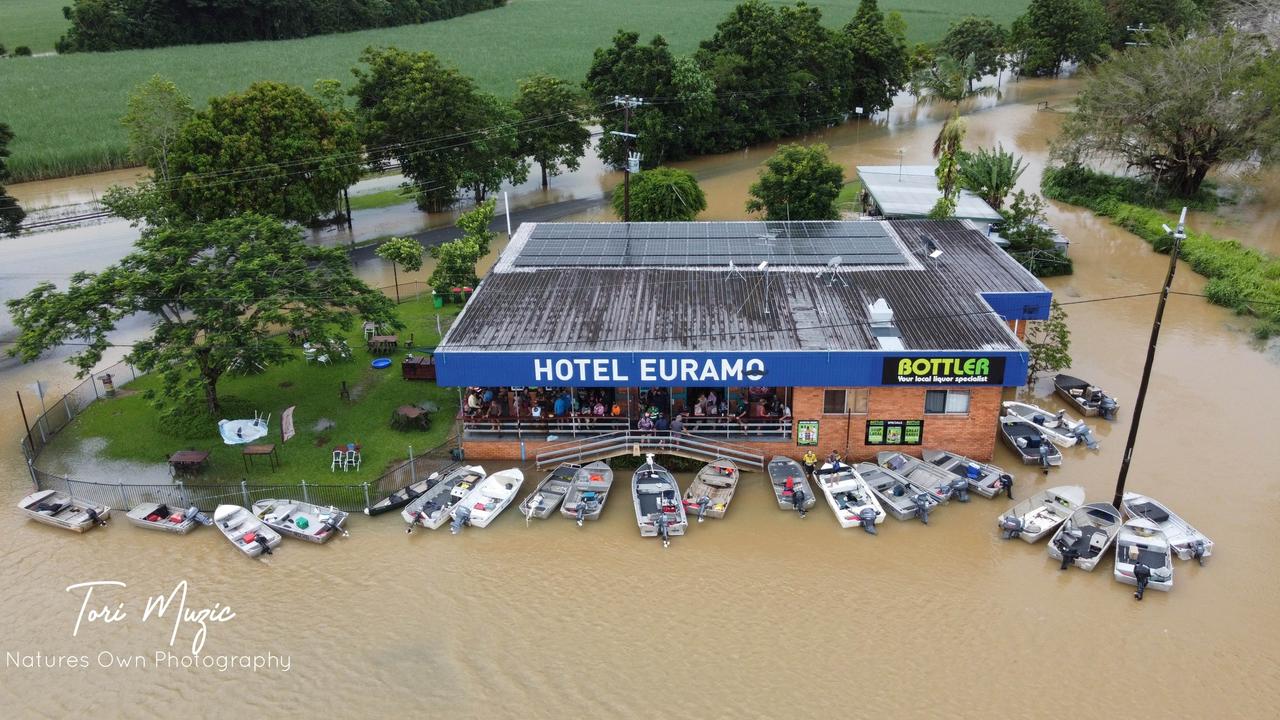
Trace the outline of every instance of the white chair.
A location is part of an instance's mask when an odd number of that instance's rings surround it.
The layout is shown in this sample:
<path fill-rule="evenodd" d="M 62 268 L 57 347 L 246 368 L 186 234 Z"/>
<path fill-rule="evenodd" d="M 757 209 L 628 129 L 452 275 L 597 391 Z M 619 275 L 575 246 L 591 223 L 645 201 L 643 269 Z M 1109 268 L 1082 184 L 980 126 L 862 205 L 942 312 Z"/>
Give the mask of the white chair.
<path fill-rule="evenodd" d="M 304 362 L 309 363 L 315 360 L 317 355 L 317 351 L 313 348 L 306 348 L 303 350 Z"/>
<path fill-rule="evenodd" d="M 330 358 L 328 354 L 323 354 L 316 357 L 315 359 L 318 364 L 324 365 L 328 365 L 330 361 Z"/>
<path fill-rule="evenodd" d="M 345 453 L 341 450 L 333 450 L 332 455 L 331 472 L 335 472 L 337 467 L 342 466 L 344 470 L 346 469 L 345 462 Z"/>
<path fill-rule="evenodd" d="M 359 469 L 361 460 L 361 456 L 359 452 L 355 450 L 347 450 L 345 456 L 344 471 L 350 468 Z"/>

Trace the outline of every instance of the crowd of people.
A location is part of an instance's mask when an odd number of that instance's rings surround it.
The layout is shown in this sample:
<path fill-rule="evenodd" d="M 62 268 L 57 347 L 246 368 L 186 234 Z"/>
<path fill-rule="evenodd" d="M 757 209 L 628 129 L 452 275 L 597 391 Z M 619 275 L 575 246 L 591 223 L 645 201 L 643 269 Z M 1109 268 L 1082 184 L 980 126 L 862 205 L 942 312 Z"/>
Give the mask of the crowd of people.
<path fill-rule="evenodd" d="M 591 420 L 595 418 L 626 418 L 632 428 L 643 431 L 682 432 L 695 429 L 701 418 L 723 418 L 735 421 L 742 431 L 747 431 L 748 419 L 791 419 L 791 408 L 777 393 L 753 392 L 732 402 L 714 390 L 699 391 L 687 408 L 684 400 L 672 400 L 669 389 L 659 388 L 640 391 L 634 407 L 614 389 L 533 388 L 491 388 L 473 387 L 467 389 L 463 411 L 466 418 L 489 420 L 497 430 L 504 419 L 535 421 L 559 419 Z"/>

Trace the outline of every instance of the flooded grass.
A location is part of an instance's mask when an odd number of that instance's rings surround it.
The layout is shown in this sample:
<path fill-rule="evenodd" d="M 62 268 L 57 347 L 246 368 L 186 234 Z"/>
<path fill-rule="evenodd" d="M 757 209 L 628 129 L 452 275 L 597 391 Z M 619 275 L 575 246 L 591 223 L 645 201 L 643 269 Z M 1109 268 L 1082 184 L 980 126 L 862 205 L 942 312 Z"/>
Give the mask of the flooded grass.
<path fill-rule="evenodd" d="M 254 411 L 271 414 L 270 434 L 263 442 L 275 442 L 282 466 L 274 474 L 265 463 L 258 462 L 246 476 L 250 482 L 292 484 L 304 479 L 310 483 L 375 481 L 379 467 L 407 458 L 409 445 L 419 452 L 438 446 L 452 433 L 457 399 L 456 390 L 421 381 L 401 379 L 397 363 L 387 370 L 373 370 L 358 328 L 344 335 L 354 351 L 352 360 L 324 366 L 299 360 L 250 376 L 229 376 L 218 384 L 227 419 L 251 416 Z M 208 482 L 237 482 L 246 475 L 240 446 L 223 445 L 217 431 L 217 418 L 202 418 L 191 434 L 162 425 L 158 412 L 137 392 L 92 404 L 72 425 L 54 440 L 46 454 L 53 468 L 82 480 L 113 482 L 140 482 L 134 478 L 167 472 L 166 457 L 180 449 L 210 450 L 210 468 L 199 479 Z M 436 345 L 435 311 L 429 300 L 401 304 L 402 339 L 413 333 L 418 344 Z M 395 407 L 430 402 L 440 409 L 431 413 L 432 427 L 428 432 L 402 432 L 392 429 L 389 422 Z M 359 472 L 330 473 L 330 447 L 351 442 L 362 445 L 363 464 Z M 294 404 L 297 436 L 287 444 L 280 443 L 280 413 Z M 159 388 L 159 376 L 149 374 L 128 386 L 134 391 Z M 460 308 L 449 304 L 438 312 L 451 317 Z M 344 380 L 351 393 L 348 401 L 338 394 Z M 388 356 L 402 358 L 407 350 L 400 349 Z M 145 473 L 122 472 L 129 468 L 145 468 Z"/>
<path fill-rule="evenodd" d="M 5 98 L 6 118 L 16 134 L 10 166 L 16 182 L 119 167 L 125 156 L 125 134 L 119 124 L 130 90 L 157 72 L 176 82 L 200 106 L 211 96 L 242 89 L 256 80 L 280 80 L 310 88 L 318 78 L 336 78 L 349 85 L 360 52 L 368 46 L 394 46 L 409 50 L 430 50 L 474 77 L 483 89 L 506 97 L 514 93 L 517 78 L 543 71 L 578 83 L 585 75 L 595 48 L 605 45 L 619 28 L 633 29 L 646 37 L 661 33 L 677 53 L 691 53 L 737 2 L 730 0 L 625 2 L 621 0 L 558 0 L 554 3 L 519 0 L 504 7 L 439 22 L 283 41 L 189 46 L 104 53 L 83 53 L 6 62 L 0 76 L 0 97 Z M 902 11 L 911 42 L 939 39 L 949 23 L 969 13 L 944 0 L 890 0 L 879 5 L 883 11 Z M 840 27 L 854 15 L 858 0 L 821 0 L 809 3 L 822 9 L 826 24 Z M 1026 7 L 1029 0 L 991 0 L 981 10 L 1005 25 Z"/>

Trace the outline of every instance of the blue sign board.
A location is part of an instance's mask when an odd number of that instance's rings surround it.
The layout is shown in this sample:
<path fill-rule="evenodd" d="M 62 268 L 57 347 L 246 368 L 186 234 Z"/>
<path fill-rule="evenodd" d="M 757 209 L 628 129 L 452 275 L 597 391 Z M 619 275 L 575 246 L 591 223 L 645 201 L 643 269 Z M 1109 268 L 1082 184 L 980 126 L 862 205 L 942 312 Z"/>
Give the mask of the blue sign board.
<path fill-rule="evenodd" d="M 453 351 L 443 348 L 435 353 L 438 383 L 443 386 L 696 387 L 859 387 L 902 384 L 896 373 L 886 373 L 886 367 L 917 369 L 913 383 L 922 384 L 1021 386 L 1025 383 L 1028 361 L 1027 351 L 911 352 L 868 351 L 682 352 L 515 352 Z M 933 382 L 917 377 L 927 369 Z"/>

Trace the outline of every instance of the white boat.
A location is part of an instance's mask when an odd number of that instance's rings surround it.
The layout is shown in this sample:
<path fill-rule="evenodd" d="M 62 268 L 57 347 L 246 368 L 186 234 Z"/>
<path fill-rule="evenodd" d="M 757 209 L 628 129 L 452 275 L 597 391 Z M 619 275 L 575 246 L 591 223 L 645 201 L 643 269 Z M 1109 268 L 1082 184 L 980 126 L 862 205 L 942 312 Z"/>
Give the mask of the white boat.
<path fill-rule="evenodd" d="M 110 514 L 110 508 L 75 498 L 66 493 L 54 490 L 40 490 L 26 496 L 19 501 L 18 508 L 30 518 L 42 523 L 82 533 L 89 529 L 106 524 Z"/>
<path fill-rule="evenodd" d="M 552 470 L 520 504 L 518 509 L 527 521 L 534 518 L 546 519 L 558 509 L 571 487 L 579 469 L 577 465 L 563 463 Z"/>
<path fill-rule="evenodd" d="M 639 527 L 642 537 L 661 537 L 664 547 L 669 546 L 671 536 L 684 534 L 688 525 L 686 511 L 680 499 L 680 491 L 674 476 L 667 470 L 654 462 L 654 454 L 646 454 L 647 462 L 635 471 L 632 485 L 633 501 Z"/>
<path fill-rule="evenodd" d="M 1005 539 L 1020 538 L 1029 543 L 1037 542 L 1056 529 L 1085 503 L 1085 490 L 1082 485 L 1051 487 L 1014 504 L 997 518 L 997 524 Z"/>
<path fill-rule="evenodd" d="M 802 518 L 816 503 L 816 497 L 810 486 L 802 465 L 794 459 L 783 456 L 775 456 L 769 463 L 767 470 L 771 485 L 780 509 L 797 511 Z"/>
<path fill-rule="evenodd" d="M 128 511 L 126 518 L 132 524 L 139 527 L 177 534 L 186 534 L 199 525 L 210 525 L 213 521 L 193 506 L 183 510 L 175 510 L 162 503 L 149 502 L 140 504 Z"/>
<path fill-rule="evenodd" d="M 920 519 L 923 523 L 928 524 L 928 514 L 942 502 L 935 494 L 893 471 L 870 462 L 863 462 L 854 467 L 880 501 L 883 509 L 898 520 Z"/>
<path fill-rule="evenodd" d="M 1126 492 L 1122 499 L 1122 510 L 1126 517 L 1142 517 L 1154 523 L 1165 535 L 1173 552 L 1182 560 L 1195 559 L 1203 565 L 1203 559 L 1211 556 L 1214 544 L 1210 539 L 1163 504 L 1145 495 Z"/>
<path fill-rule="evenodd" d="M 1015 401 L 1006 401 L 1002 403 L 1005 414 L 1017 417 L 1039 427 L 1045 436 L 1060 448 L 1071 447 L 1082 441 L 1089 449 L 1099 450 L 1100 444 L 1085 421 L 1068 416 L 1064 409 L 1054 413 L 1032 404 Z"/>
<path fill-rule="evenodd" d="M 452 508 L 469 493 L 474 486 L 487 475 L 482 466 L 463 465 L 452 470 L 426 491 L 412 500 L 400 513 L 407 524 L 406 532 L 411 532 L 415 524 L 432 529 L 437 529 L 450 519 Z"/>
<path fill-rule="evenodd" d="M 846 528 L 861 526 L 868 534 L 876 534 L 876 525 L 882 523 L 887 513 L 867 483 L 854 467 L 841 463 L 835 464 L 827 463 L 815 471 L 815 481 L 825 496 L 841 527 Z"/>
<path fill-rule="evenodd" d="M 958 478 L 952 474 L 918 458 L 894 451 L 877 452 L 877 464 L 905 478 L 935 496 L 938 502 L 945 505 L 954 494 L 964 503 L 968 500 L 968 481 L 964 478 Z"/>
<path fill-rule="evenodd" d="M 1039 465 L 1047 472 L 1050 467 L 1062 466 L 1062 453 L 1048 438 L 1039 426 L 1015 416 L 1005 415 L 1000 417 L 1000 434 L 1006 445 L 1017 454 L 1025 465 Z"/>
<path fill-rule="evenodd" d="M 257 557 L 263 554 L 272 554 L 272 550 L 280 544 L 282 536 L 259 519 L 249 510 L 243 507 L 234 505 L 221 505 L 216 508 L 214 515 L 214 523 L 229 541 L 245 554 L 251 557 Z"/>
<path fill-rule="evenodd" d="M 955 478 L 965 480 L 969 489 L 987 498 L 992 498 L 1003 491 L 1012 499 L 1013 476 L 997 466 L 976 461 L 949 451 L 924 449 L 922 455 L 925 462 L 951 474 Z"/>
<path fill-rule="evenodd" d="M 1147 587 L 1167 592 L 1172 589 L 1173 576 L 1172 552 L 1166 535 L 1152 521 L 1139 517 L 1126 520 L 1116 540 L 1116 549 L 1114 569 L 1114 578 L 1119 582 L 1136 586 L 1135 597 L 1140 601 Z M 1146 567 L 1142 573 L 1138 571 L 1139 564 Z"/>
<path fill-rule="evenodd" d="M 684 502 L 687 511 L 693 511 L 700 523 L 706 518 L 718 519 L 723 518 L 735 492 L 740 477 L 738 468 L 732 461 L 725 459 L 717 459 L 701 467 L 684 495 Z"/>
<path fill-rule="evenodd" d="M 1082 414 L 1086 417 L 1099 416 L 1108 420 L 1114 420 L 1118 409 L 1118 403 L 1114 397 L 1107 394 L 1101 389 L 1079 378 L 1064 374 L 1060 374 L 1054 377 L 1055 390 L 1059 396 L 1066 400 Z"/>
<path fill-rule="evenodd" d="M 575 519 L 578 525 L 582 526 L 585 520 L 595 520 L 599 518 L 609 493 L 614 477 L 612 469 L 604 462 L 596 461 L 578 469 L 573 483 L 562 504 L 561 513 L 566 516 Z"/>
<path fill-rule="evenodd" d="M 479 481 L 468 494 L 455 504 L 451 512 L 451 533 L 458 534 L 465 526 L 485 527 L 513 502 L 524 480 L 523 472 L 515 467 L 500 471 Z"/>
<path fill-rule="evenodd" d="M 1089 503 L 1078 508 L 1059 528 L 1048 545 L 1048 556 L 1061 561 L 1061 569 L 1066 569 L 1070 563 L 1086 571 L 1092 571 L 1103 557 L 1122 527 L 1122 520 L 1119 512 L 1107 503 Z"/>
<path fill-rule="evenodd" d="M 253 514 L 274 530 L 290 537 L 318 544 L 326 542 L 339 533 L 345 537 L 350 534 L 342 527 L 348 517 L 348 513 L 337 509 L 332 506 L 326 507 L 302 501 L 286 499 L 264 499 L 254 502 L 252 508 Z"/>

